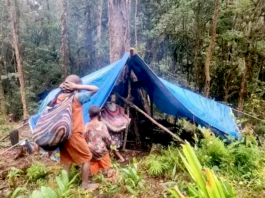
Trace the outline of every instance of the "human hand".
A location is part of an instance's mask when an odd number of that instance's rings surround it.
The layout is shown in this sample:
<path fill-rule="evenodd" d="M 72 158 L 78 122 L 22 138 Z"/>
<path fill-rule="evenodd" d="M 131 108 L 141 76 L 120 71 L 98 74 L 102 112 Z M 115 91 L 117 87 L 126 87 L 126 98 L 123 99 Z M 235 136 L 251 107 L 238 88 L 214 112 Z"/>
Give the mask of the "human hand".
<path fill-rule="evenodd" d="M 76 89 L 77 88 L 77 84 L 67 81 L 63 83 L 60 85 L 60 88 L 66 91 L 72 91 Z"/>
<path fill-rule="evenodd" d="M 115 144 L 112 144 L 110 147 L 111 151 L 117 151 L 117 148 Z"/>

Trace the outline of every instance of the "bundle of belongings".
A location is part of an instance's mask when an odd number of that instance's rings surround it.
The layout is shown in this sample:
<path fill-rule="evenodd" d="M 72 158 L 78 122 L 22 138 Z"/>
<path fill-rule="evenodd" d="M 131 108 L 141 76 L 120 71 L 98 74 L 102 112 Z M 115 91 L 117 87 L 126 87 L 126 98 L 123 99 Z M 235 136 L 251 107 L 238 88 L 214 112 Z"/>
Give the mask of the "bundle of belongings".
<path fill-rule="evenodd" d="M 124 109 L 116 104 L 114 103 L 106 103 L 102 110 L 101 115 L 101 119 L 107 126 L 110 131 L 115 132 L 120 132 L 126 128 L 129 124 L 130 122 L 130 118 L 124 113 Z"/>
<path fill-rule="evenodd" d="M 123 135 L 122 131 L 129 125 L 131 119 L 125 114 L 124 108 L 123 108 L 118 105 L 114 103 L 106 103 L 104 107 L 102 109 L 101 115 L 101 119 L 106 125 L 108 129 L 110 135 L 112 139 L 115 143 L 117 148 L 122 147 Z M 51 158 L 57 161 L 59 161 L 59 148 L 56 148 L 53 152 L 51 156 Z M 39 140 L 43 140 L 42 136 L 37 136 Z M 48 116 L 46 115 L 51 113 L 44 113 L 43 117 Z M 40 151 L 41 153 L 45 153 L 45 152 L 42 148 Z M 33 133 L 35 136 L 39 134 L 38 133 Z M 52 113 L 55 111 L 53 110 L 50 112 Z M 37 129 L 35 132 L 39 129 L 37 126 Z M 45 149 L 46 151 L 51 149 Z M 54 139 L 53 137 L 49 139 Z M 52 135 L 49 135 L 50 138 Z M 58 141 L 57 138 L 55 138 Z"/>
<path fill-rule="evenodd" d="M 106 125 L 108 129 L 110 135 L 112 139 L 115 143 L 117 148 L 122 147 L 123 135 L 122 131 L 129 125 L 131 119 L 126 115 L 123 108 L 114 103 L 106 103 L 104 107 L 102 109 L 101 115 L 101 119 Z"/>

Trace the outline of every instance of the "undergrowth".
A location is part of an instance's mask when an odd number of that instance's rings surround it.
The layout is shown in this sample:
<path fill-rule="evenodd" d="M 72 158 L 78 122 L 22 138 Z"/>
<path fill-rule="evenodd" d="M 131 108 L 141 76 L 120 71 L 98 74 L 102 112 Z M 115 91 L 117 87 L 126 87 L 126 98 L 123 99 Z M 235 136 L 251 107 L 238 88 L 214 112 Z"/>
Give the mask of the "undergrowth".
<path fill-rule="evenodd" d="M 253 187 L 257 187 L 257 185 L 252 185 L 254 180 L 258 180 L 264 182 L 264 176 L 260 173 L 264 172 L 264 168 L 265 162 L 264 153 L 258 146 L 254 145 L 247 146 L 239 141 L 234 141 L 227 144 L 223 141 L 213 135 L 205 134 L 205 138 L 201 140 L 201 141 L 196 151 L 198 157 L 203 166 L 209 167 L 231 178 L 231 180 L 241 181 L 245 183 L 251 184 Z"/>
<path fill-rule="evenodd" d="M 47 176 L 47 172 L 46 168 L 43 164 L 37 163 L 35 163 L 31 165 L 32 166 L 27 169 L 27 175 L 29 179 L 29 180 L 36 181 L 42 178 L 45 178 Z"/>
<path fill-rule="evenodd" d="M 172 144 L 166 148 L 160 145 L 153 145 L 150 154 L 139 162 L 133 160 L 128 166 L 122 166 L 116 162 L 112 162 L 113 168 L 117 173 L 114 179 L 110 180 L 101 173 L 93 177 L 94 182 L 100 183 L 99 194 L 103 196 L 113 196 L 114 194 L 127 195 L 135 197 L 148 197 L 152 191 L 153 185 L 148 183 L 150 178 L 164 186 L 164 191 L 158 196 L 171 197 L 170 193 L 187 192 L 190 197 L 192 190 L 198 191 L 198 186 L 190 176 L 187 167 L 183 162 L 183 158 L 180 153 L 183 153 L 180 148 L 176 144 Z M 265 169 L 263 168 L 265 164 L 264 150 L 256 145 L 255 142 L 250 143 L 250 139 L 244 136 L 238 140 L 229 139 L 229 141 L 222 140 L 212 135 L 211 131 L 206 129 L 200 128 L 204 137 L 195 143 L 194 150 L 198 159 L 204 170 L 210 170 L 207 172 L 220 178 L 220 182 L 226 182 L 233 187 L 240 198 L 255 197 L 264 197 L 260 194 L 265 192 Z M 43 192 L 58 193 L 60 183 L 55 178 L 59 174 L 61 167 L 57 166 L 46 168 L 43 164 L 34 163 L 26 172 L 26 174 L 18 169 L 13 168 L 8 174 L 10 190 L 11 188 L 14 194 L 22 193 L 28 198 L 34 190 L 36 195 Z M 81 177 L 75 175 L 80 175 L 81 170 L 79 166 L 72 166 L 70 171 L 69 180 L 74 180 L 67 189 L 66 198 L 73 197 L 91 197 L 91 192 L 85 195 L 79 187 L 81 183 Z M 25 183 L 24 187 L 22 182 L 15 182 L 21 178 Z M 20 187 L 15 189 L 16 183 Z"/>
<path fill-rule="evenodd" d="M 147 156 L 143 163 L 145 168 L 150 176 L 162 176 L 169 177 L 174 169 L 174 168 L 178 167 L 179 163 L 179 155 L 178 150 L 174 144 L 171 145 L 166 148 L 164 148 L 160 145 L 154 145 L 149 156 Z"/>

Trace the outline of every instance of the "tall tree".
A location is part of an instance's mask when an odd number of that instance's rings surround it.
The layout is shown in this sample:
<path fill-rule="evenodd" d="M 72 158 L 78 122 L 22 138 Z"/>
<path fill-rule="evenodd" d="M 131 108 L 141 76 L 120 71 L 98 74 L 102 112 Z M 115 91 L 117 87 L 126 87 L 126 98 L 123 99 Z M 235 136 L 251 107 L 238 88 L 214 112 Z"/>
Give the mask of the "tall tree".
<path fill-rule="evenodd" d="M 98 2 L 97 9 L 97 22 L 96 26 L 97 24 L 96 33 L 96 45 L 95 43 L 96 49 L 96 62 L 97 68 L 99 68 L 101 64 L 100 62 L 101 58 L 100 56 L 101 54 L 101 42 L 102 26 L 102 16 L 103 4 L 103 0 L 99 0 Z"/>
<path fill-rule="evenodd" d="M 108 0 L 108 10 L 109 22 L 108 26 L 109 30 L 110 55 L 110 62 L 113 62 L 119 60 L 124 53 L 125 52 L 129 50 L 130 46 L 130 24 L 129 26 L 130 20 L 130 8 L 131 0 Z"/>
<path fill-rule="evenodd" d="M 246 92 L 247 79 L 248 67 L 249 62 L 248 57 L 246 60 L 245 58 L 241 61 L 239 62 L 243 63 L 241 65 L 242 69 L 241 80 L 239 93 L 238 102 L 238 110 L 242 111 L 243 109 L 243 99 Z"/>
<path fill-rule="evenodd" d="M 137 49 L 138 44 L 137 31 L 137 16 L 138 12 L 137 8 L 138 4 L 138 0 L 135 0 L 135 6 L 134 21 L 134 28 L 135 42 L 135 48 Z"/>
<path fill-rule="evenodd" d="M 102 19 L 102 12 L 103 4 L 103 0 L 99 0 L 98 3 L 98 7 L 97 12 L 98 10 L 97 25 L 97 42 L 100 43 L 101 41 L 101 31 L 102 23 L 101 25 Z"/>
<path fill-rule="evenodd" d="M 61 0 L 62 4 L 61 24 L 61 47 L 62 65 L 62 70 L 63 78 L 65 79 L 67 77 L 68 73 L 68 53 L 67 36 L 67 3 L 66 1 L 68 0 Z"/>
<path fill-rule="evenodd" d="M 0 58 L 0 115 L 5 116 L 6 112 L 5 101 L 5 97 L 3 88 L 1 76 L 2 74 L 2 67 L 1 65 L 2 61 Z"/>
<path fill-rule="evenodd" d="M 215 8 L 214 13 L 212 19 L 211 35 L 211 39 L 206 56 L 205 65 L 205 86 L 204 95 L 207 97 L 209 97 L 210 89 L 210 65 L 212 57 L 212 54 L 215 42 L 216 36 L 216 27 L 218 20 L 219 6 L 220 0 L 216 0 L 215 3 Z"/>
<path fill-rule="evenodd" d="M 8 9 L 10 21 L 11 23 L 11 29 L 13 44 L 13 46 L 15 50 L 15 54 L 17 66 L 18 74 L 19 79 L 20 83 L 21 98 L 23 109 L 23 115 L 24 119 L 26 119 L 28 114 L 27 112 L 26 95 L 26 90 L 24 77 L 23 68 L 23 62 L 20 49 L 20 45 L 19 45 L 17 25 L 16 22 L 18 21 L 14 16 L 14 6 L 11 5 L 10 0 L 6 0 L 6 4 Z"/>

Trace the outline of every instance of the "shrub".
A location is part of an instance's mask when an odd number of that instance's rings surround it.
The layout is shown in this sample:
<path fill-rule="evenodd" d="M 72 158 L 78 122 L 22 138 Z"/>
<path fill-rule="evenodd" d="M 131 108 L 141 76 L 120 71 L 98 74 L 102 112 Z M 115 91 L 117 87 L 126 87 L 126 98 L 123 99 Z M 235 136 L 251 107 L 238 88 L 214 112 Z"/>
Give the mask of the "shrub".
<path fill-rule="evenodd" d="M 21 175 L 22 173 L 23 175 L 23 171 L 17 168 L 13 167 L 12 167 L 10 171 L 9 171 L 7 176 L 8 178 L 8 182 L 10 186 L 13 186 L 15 183 L 15 178 Z"/>
<path fill-rule="evenodd" d="M 235 197 L 235 194 L 233 189 L 230 185 L 223 181 L 217 178 L 213 171 L 210 169 L 206 168 L 202 168 L 202 167 L 193 149 L 188 142 L 187 144 L 182 145 L 183 149 L 183 154 L 180 154 L 182 160 L 190 176 L 194 182 L 195 182 L 196 186 L 189 184 L 187 185 L 188 189 L 188 196 L 185 196 L 179 189 L 177 185 L 176 185 L 174 189 L 170 189 L 169 191 L 171 194 L 173 198 L 195 197 L 216 198 L 231 198 Z"/>
<path fill-rule="evenodd" d="M 229 153 L 227 148 L 224 143 L 224 142 L 217 138 L 213 136 L 204 137 L 206 138 L 201 141 L 201 144 L 197 151 L 198 158 L 199 158 L 201 163 L 205 166 L 210 167 L 216 166 L 218 167 L 222 167 L 224 162 L 228 162 L 230 159 Z"/>
<path fill-rule="evenodd" d="M 199 146 L 196 152 L 201 163 L 205 166 L 219 170 L 233 178 L 239 180 L 247 180 L 249 181 L 254 179 L 262 179 L 258 172 L 262 171 L 262 168 L 264 164 L 264 158 L 262 152 L 259 147 L 254 144 L 247 144 L 239 138 L 239 141 L 234 140 L 227 146 L 223 141 L 216 137 L 211 135 L 206 135 Z"/>
<path fill-rule="evenodd" d="M 263 161 L 263 157 L 258 147 L 254 146 L 255 147 L 247 147 L 244 145 L 240 145 L 234 149 L 233 150 L 230 155 L 232 156 L 233 160 L 233 165 L 234 163 L 233 170 L 234 168 L 233 172 L 238 174 L 237 175 L 240 177 L 244 175 L 245 175 L 244 179 L 248 178 L 251 179 L 251 178 L 255 172 L 255 170 L 261 169 Z M 249 177 L 246 176 L 249 175 Z"/>
<path fill-rule="evenodd" d="M 28 168 L 27 171 L 27 175 L 29 179 L 35 181 L 41 178 L 45 178 L 47 174 L 47 172 L 46 168 L 43 164 L 37 163 L 35 163 L 31 165 L 32 166 Z"/>
<path fill-rule="evenodd" d="M 167 148 L 167 149 L 160 147 L 160 150 L 158 151 L 155 149 L 159 146 L 156 145 L 153 147 L 150 155 L 146 157 L 146 158 L 143 163 L 146 169 L 147 169 L 147 173 L 151 176 L 165 176 L 169 173 L 173 173 L 172 172 L 174 168 L 175 167 L 179 165 L 179 155 L 178 150 L 175 145 L 172 144 L 172 145 Z"/>
<path fill-rule="evenodd" d="M 144 190 L 145 186 L 145 182 L 142 177 L 138 170 L 138 163 L 137 163 L 134 158 L 132 165 L 131 163 L 128 167 L 121 169 L 122 173 L 121 175 L 122 177 L 122 181 L 121 181 L 125 186 L 127 190 L 127 191 L 136 196 L 138 195 Z"/>

